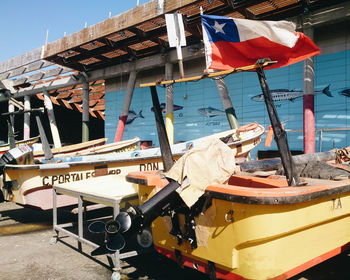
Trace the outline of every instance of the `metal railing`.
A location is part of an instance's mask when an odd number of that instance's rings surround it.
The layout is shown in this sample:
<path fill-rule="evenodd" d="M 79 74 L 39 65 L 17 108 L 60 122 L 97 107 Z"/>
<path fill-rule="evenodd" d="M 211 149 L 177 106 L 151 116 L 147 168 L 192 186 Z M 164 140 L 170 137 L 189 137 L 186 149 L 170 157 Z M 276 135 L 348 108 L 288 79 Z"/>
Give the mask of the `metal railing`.
<path fill-rule="evenodd" d="M 315 129 L 315 131 L 316 135 L 319 131 L 319 152 L 321 152 L 322 151 L 323 135 L 324 132 L 337 131 L 350 131 L 350 128 L 346 128 L 348 127 L 344 128 L 319 128 Z M 303 132 L 303 129 L 285 129 L 286 132 Z M 333 148 L 335 148 L 334 145 L 333 143 Z"/>

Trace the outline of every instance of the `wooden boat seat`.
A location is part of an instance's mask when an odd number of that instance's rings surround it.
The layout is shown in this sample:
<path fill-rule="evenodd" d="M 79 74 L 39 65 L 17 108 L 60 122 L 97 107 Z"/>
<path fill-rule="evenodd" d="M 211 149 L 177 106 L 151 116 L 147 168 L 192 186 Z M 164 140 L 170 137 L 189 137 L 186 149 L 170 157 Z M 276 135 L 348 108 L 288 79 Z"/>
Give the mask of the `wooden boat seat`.
<path fill-rule="evenodd" d="M 210 185 L 206 187 L 206 195 L 223 200 L 252 204 L 289 204 L 298 203 L 340 193 L 350 192 L 350 179 L 346 180 L 338 181 L 304 178 L 303 179 L 307 184 L 303 186 L 288 186 L 287 182 L 284 176 L 272 176 L 265 178 L 254 177 L 250 175 L 239 175 L 232 175 L 227 184 Z M 168 184 L 167 180 L 154 171 L 148 172 L 133 172 L 128 174 L 127 181 L 152 187 L 162 188 Z"/>
<path fill-rule="evenodd" d="M 278 176 L 275 180 L 271 175 L 269 178 L 264 178 L 248 176 L 234 175 L 229 178 L 227 185 L 233 185 L 245 187 L 264 188 L 272 188 L 287 187 L 288 185 L 287 181 L 283 180 L 279 177 Z"/>

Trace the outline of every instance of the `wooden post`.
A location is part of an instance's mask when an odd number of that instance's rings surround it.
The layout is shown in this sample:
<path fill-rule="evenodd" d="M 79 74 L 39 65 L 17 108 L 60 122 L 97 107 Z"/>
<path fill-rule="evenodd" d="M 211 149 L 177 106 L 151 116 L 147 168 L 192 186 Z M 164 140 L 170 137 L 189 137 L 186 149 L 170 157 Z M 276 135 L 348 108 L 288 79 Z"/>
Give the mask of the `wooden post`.
<path fill-rule="evenodd" d="M 233 107 L 232 102 L 227 89 L 224 79 L 222 77 L 218 77 L 216 78 L 215 79 L 216 85 L 218 89 L 223 106 L 225 110 L 228 121 L 231 128 L 232 129 L 238 128 L 239 126 L 235 111 Z"/>
<path fill-rule="evenodd" d="M 50 149 L 48 141 L 43 127 L 39 116 L 35 116 L 36 121 L 39 132 L 40 137 L 42 145 L 42 150 L 43 148 L 45 160 L 48 162 L 54 162 L 53 157 L 53 155 L 51 149 Z"/>
<path fill-rule="evenodd" d="M 30 112 L 26 112 L 25 114 L 24 112 L 24 120 L 23 135 L 23 139 L 29 139 L 30 137 Z M 24 110 L 26 111 L 31 110 L 30 96 L 25 96 L 24 99 Z"/>
<path fill-rule="evenodd" d="M 170 84 L 166 86 L 166 130 L 170 146 L 174 144 L 174 130 L 173 103 L 173 86 L 174 85 Z M 169 62 L 168 61 L 165 65 L 165 76 L 166 80 L 172 80 L 173 78 L 173 64 Z"/>
<path fill-rule="evenodd" d="M 47 111 L 48 116 L 53 140 L 55 148 L 59 148 L 61 147 L 61 143 L 59 134 L 58 129 L 56 123 L 53 107 L 53 105 L 49 95 L 48 91 L 44 90 L 43 92 L 44 98 L 44 104 Z"/>
<path fill-rule="evenodd" d="M 170 170 L 174 163 L 169 142 L 167 136 L 161 110 L 157 93 L 156 88 L 155 86 L 151 86 L 150 88 L 152 99 L 157 130 L 158 134 L 159 142 L 161 153 L 163 164 L 163 168 L 165 172 Z"/>
<path fill-rule="evenodd" d="M 83 88 L 82 86 L 83 96 L 83 100 L 82 105 L 83 109 L 82 120 L 82 142 L 90 141 L 89 140 L 89 84 L 84 76 L 85 75 L 81 75 L 82 82 Z"/>
<path fill-rule="evenodd" d="M 11 144 L 14 145 L 15 140 L 14 139 L 14 127 L 15 123 L 14 118 L 14 114 L 10 114 L 9 116 L 8 127 L 8 143 L 10 143 L 10 146 L 12 149 Z M 8 109 L 9 113 L 13 113 L 15 110 L 15 106 L 9 101 Z"/>
<path fill-rule="evenodd" d="M 120 114 L 117 130 L 115 136 L 114 142 L 117 142 L 122 140 L 124 130 L 129 110 L 135 85 L 136 79 L 136 71 L 131 71 L 130 73 L 128 82 L 124 99 L 123 108 L 122 106 L 121 116 Z"/>
<path fill-rule="evenodd" d="M 315 127 L 314 104 L 314 61 L 313 56 L 304 60 L 303 65 L 303 111 L 304 115 L 303 122 L 304 144 L 304 154 L 315 153 Z M 313 29 L 310 22 L 306 21 L 304 24 L 304 28 L 303 33 L 307 36 L 312 40 L 313 38 Z"/>
<path fill-rule="evenodd" d="M 288 182 L 288 186 L 298 186 L 300 182 L 299 174 L 298 176 L 295 166 L 289 147 L 286 132 L 282 127 L 272 98 L 271 93 L 267 84 L 264 72 L 262 68 L 257 68 L 256 70 L 260 84 L 263 94 L 265 103 L 270 120 L 274 133 L 276 142 L 279 150 L 282 163 Z"/>

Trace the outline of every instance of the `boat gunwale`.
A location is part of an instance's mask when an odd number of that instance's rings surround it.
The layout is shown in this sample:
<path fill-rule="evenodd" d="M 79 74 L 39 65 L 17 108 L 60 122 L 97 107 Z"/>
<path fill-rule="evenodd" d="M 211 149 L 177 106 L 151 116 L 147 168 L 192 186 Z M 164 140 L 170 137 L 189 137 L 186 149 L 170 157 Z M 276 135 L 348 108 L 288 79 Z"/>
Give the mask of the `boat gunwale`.
<path fill-rule="evenodd" d="M 99 165 L 113 163 L 118 162 L 118 163 L 139 161 L 142 160 L 146 160 L 161 159 L 161 156 L 155 155 L 151 155 L 149 156 L 141 157 L 137 157 L 121 159 L 100 160 L 90 161 L 80 161 L 72 162 L 52 163 L 53 168 L 51 169 L 67 169 L 73 166 L 90 165 Z M 13 170 L 39 169 L 42 169 L 39 167 L 44 165 L 46 166 L 45 170 L 48 170 L 47 166 L 51 163 L 42 163 L 42 164 L 20 165 L 13 165 L 9 164 L 5 165 L 5 166 L 4 170 L 8 169 Z M 173 155 L 174 157 L 179 156 L 183 154 L 184 153 L 178 153 Z M 62 165 L 62 167 L 59 166 Z"/>
<path fill-rule="evenodd" d="M 296 204 L 310 201 L 326 197 L 331 196 L 342 194 L 350 192 L 350 184 L 339 186 L 333 188 L 307 193 L 284 196 L 253 196 L 239 195 L 220 192 L 212 190 L 206 190 L 204 194 L 210 197 L 227 201 L 245 204 L 266 205 L 277 205 Z"/>
<path fill-rule="evenodd" d="M 27 139 L 19 140 L 15 141 L 16 148 L 17 147 L 20 145 L 32 145 L 40 140 L 40 136 L 35 136 Z M 5 144 L 0 144 L 0 154 L 3 154 L 10 149 L 10 144 L 8 143 L 3 143 Z"/>
<path fill-rule="evenodd" d="M 304 193 L 289 193 L 286 195 L 285 193 L 294 189 L 302 190 L 303 187 L 274 187 L 268 188 L 248 187 L 233 185 L 215 185 L 207 186 L 204 195 L 217 199 L 233 202 L 245 204 L 268 205 L 273 205 L 296 204 L 310 201 L 330 196 L 332 196 L 350 192 L 350 181 L 344 185 L 340 185 L 325 189 L 325 186 L 315 184 L 310 186 L 305 186 L 310 189 L 306 191 L 304 186 Z M 149 186 L 158 186 L 163 187 L 164 184 L 162 178 L 154 172 L 150 171 L 148 172 L 132 172 L 127 175 L 125 179 L 129 182 Z M 242 188 L 261 191 L 260 192 L 275 190 L 284 190 L 287 192 L 280 192 L 279 195 L 273 196 L 257 196 L 241 195 L 233 193 L 231 188 L 229 186 L 235 187 L 235 191 L 238 188 Z M 321 190 L 317 190 L 317 188 L 322 188 Z"/>
<path fill-rule="evenodd" d="M 161 159 L 161 153 L 156 155 L 138 156 L 128 158 L 120 159 L 119 158 L 113 159 L 97 159 L 93 161 L 88 161 L 85 157 L 93 156 L 95 155 L 79 156 L 82 159 L 79 161 L 70 161 L 58 162 L 52 163 L 53 169 L 66 169 L 74 166 L 89 165 L 99 165 L 119 162 L 122 163 L 127 162 L 131 162 L 143 160 L 148 160 Z M 41 163 L 39 164 L 17 165 L 10 164 L 6 164 L 4 170 L 8 169 L 11 170 L 20 170 L 37 169 L 41 169 L 40 166 L 47 166 L 51 163 Z M 259 133 L 255 135 L 241 140 L 236 142 L 229 143 L 228 146 L 230 147 L 235 146 L 239 147 L 245 142 L 252 141 L 253 139 L 257 139 L 261 137 L 265 130 L 263 126 L 258 125 Z M 231 130 L 220 132 L 215 134 L 227 133 L 226 136 L 220 136 L 225 137 L 235 132 L 237 129 L 231 129 Z M 183 155 L 186 151 L 181 152 L 173 153 L 173 157 L 177 158 Z M 190 140 L 183 143 L 192 142 L 195 140 Z M 201 138 L 210 137 L 213 135 L 209 135 Z M 137 152 L 136 150 L 131 153 Z M 102 154 L 98 156 L 104 156 Z M 57 157 L 56 160 L 60 160 Z M 58 166 L 62 164 L 62 167 Z M 48 168 L 44 168 L 47 170 Z"/>
<path fill-rule="evenodd" d="M 86 147 L 90 148 L 94 146 L 97 146 L 102 145 L 108 141 L 108 138 L 98 138 L 100 139 L 95 139 L 80 143 L 64 146 L 63 146 L 59 148 L 52 148 L 51 151 L 54 154 L 58 154 L 62 153 L 78 151 L 86 148 Z M 43 157 L 45 154 L 43 150 L 39 150 L 37 151 L 33 151 L 34 158 L 35 157 Z"/>

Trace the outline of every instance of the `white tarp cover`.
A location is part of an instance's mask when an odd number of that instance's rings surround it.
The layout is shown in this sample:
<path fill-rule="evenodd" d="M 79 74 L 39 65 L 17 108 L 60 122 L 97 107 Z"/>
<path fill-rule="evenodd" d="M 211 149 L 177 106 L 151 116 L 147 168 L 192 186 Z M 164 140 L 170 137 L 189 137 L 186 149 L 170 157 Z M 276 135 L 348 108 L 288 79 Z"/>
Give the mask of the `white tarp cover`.
<path fill-rule="evenodd" d="M 184 154 L 167 173 L 166 177 L 173 179 L 182 184 L 185 178 L 187 177 L 189 185 L 183 187 L 179 194 L 189 208 L 204 194 L 205 190 L 208 185 L 225 183 L 234 172 L 235 170 L 235 162 L 234 151 L 232 150 L 220 140 L 213 137 L 206 142 L 200 145 L 195 147 Z"/>

